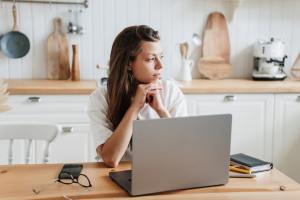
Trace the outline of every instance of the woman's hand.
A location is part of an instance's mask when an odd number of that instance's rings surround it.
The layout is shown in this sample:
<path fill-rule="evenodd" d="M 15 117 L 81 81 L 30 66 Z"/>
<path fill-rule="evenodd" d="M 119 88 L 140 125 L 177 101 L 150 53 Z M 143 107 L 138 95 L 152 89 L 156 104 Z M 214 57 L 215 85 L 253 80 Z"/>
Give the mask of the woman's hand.
<path fill-rule="evenodd" d="M 151 84 L 139 84 L 137 87 L 136 92 L 134 98 L 133 96 L 132 105 L 133 107 L 138 109 L 139 110 L 143 107 L 146 102 L 147 95 L 151 87 Z"/>
<path fill-rule="evenodd" d="M 164 109 L 164 105 L 163 105 L 161 96 L 162 90 L 163 89 L 159 86 L 155 84 L 151 84 L 151 86 L 148 91 L 146 99 L 146 101 L 155 111 L 162 110 Z"/>
<path fill-rule="evenodd" d="M 149 88 L 149 92 L 147 94 L 147 101 L 152 108 L 157 112 L 160 117 L 170 117 L 170 115 L 168 111 L 163 104 L 161 96 L 162 92 L 163 92 L 162 87 L 156 84 L 152 84 L 150 90 Z"/>
<path fill-rule="evenodd" d="M 156 84 L 152 83 L 148 84 L 139 84 L 136 91 L 135 95 L 132 101 L 132 107 L 138 110 L 142 109 L 144 107 L 145 103 L 149 103 L 150 106 L 157 112 L 160 117 L 170 117 L 170 115 L 166 108 L 164 107 L 161 96 L 162 91 L 162 87 Z"/>

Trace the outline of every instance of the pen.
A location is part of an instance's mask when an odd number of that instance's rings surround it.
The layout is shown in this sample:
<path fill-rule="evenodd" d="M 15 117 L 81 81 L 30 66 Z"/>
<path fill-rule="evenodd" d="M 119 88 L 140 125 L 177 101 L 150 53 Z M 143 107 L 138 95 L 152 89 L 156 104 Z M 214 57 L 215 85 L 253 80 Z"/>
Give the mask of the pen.
<path fill-rule="evenodd" d="M 251 171 L 247 169 L 243 169 L 235 166 L 229 166 L 229 169 L 232 171 L 238 172 L 246 174 L 251 174 Z"/>

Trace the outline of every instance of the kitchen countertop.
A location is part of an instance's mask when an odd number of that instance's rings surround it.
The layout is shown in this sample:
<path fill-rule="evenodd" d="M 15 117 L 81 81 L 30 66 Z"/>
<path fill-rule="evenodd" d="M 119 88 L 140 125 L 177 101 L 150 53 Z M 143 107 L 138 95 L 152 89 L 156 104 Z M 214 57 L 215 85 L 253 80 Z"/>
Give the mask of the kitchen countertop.
<path fill-rule="evenodd" d="M 195 79 L 190 82 L 178 82 L 181 89 L 185 94 L 203 94 L 226 93 L 300 93 L 300 80 L 292 80 L 292 79 L 281 81 L 254 81 L 250 79 L 235 79 L 213 80 Z M 96 89 L 97 85 L 96 80 L 69 81 L 67 80 L 5 80 L 8 84 L 8 91 L 12 94 L 81 94 L 89 94 Z"/>
<path fill-rule="evenodd" d="M 181 83 L 180 87 L 185 94 L 197 94 L 204 93 L 202 94 L 227 93 L 300 93 L 300 80 L 292 80 L 292 79 L 281 81 L 254 81 L 251 79 L 235 79 L 213 80 L 195 79 L 190 82 L 179 82 Z"/>
<path fill-rule="evenodd" d="M 93 91 L 94 91 L 97 86 L 97 84 L 96 80 L 83 80 L 79 81 L 61 80 L 5 80 L 8 84 L 8 90 L 10 94 L 66 94 L 64 95 L 73 94 L 89 94 Z"/>

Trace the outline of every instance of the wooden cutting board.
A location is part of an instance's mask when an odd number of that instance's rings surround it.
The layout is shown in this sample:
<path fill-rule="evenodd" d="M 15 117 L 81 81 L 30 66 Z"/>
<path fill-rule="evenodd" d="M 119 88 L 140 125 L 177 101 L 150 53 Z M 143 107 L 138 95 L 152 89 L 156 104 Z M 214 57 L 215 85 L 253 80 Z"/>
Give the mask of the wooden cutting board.
<path fill-rule="evenodd" d="M 50 34 L 47 40 L 47 75 L 48 79 L 57 80 L 66 80 L 70 78 L 70 69 L 69 54 L 69 50 L 67 36 L 62 31 L 62 20 L 59 18 L 54 18 L 53 23 L 54 27 L 54 31 Z"/>
<path fill-rule="evenodd" d="M 229 75 L 232 71 L 232 67 L 229 62 L 230 62 L 230 44 L 229 35 L 228 31 L 227 24 L 225 17 L 222 13 L 216 12 L 212 12 L 214 13 L 209 14 L 206 25 L 204 31 L 203 37 L 202 54 L 202 58 L 199 60 L 198 65 L 199 72 L 207 78 L 212 79 L 220 79 L 225 77 Z"/>
<path fill-rule="evenodd" d="M 294 77 L 299 78 L 300 78 L 300 52 L 295 60 L 293 65 L 291 69 L 291 73 Z"/>

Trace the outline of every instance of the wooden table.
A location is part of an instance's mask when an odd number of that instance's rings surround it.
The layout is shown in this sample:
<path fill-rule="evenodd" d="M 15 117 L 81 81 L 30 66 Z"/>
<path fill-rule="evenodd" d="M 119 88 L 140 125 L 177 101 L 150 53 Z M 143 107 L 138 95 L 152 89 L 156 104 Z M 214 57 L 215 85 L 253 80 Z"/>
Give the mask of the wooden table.
<path fill-rule="evenodd" d="M 93 187 L 89 189 L 85 189 L 77 184 L 65 185 L 57 182 L 46 187 L 41 193 L 37 195 L 32 192 L 32 188 L 40 189 L 44 186 L 54 181 L 58 173 L 62 167 L 62 164 L 20 165 L 4 166 L 0 166 L 0 199 L 46 199 L 50 200 L 59 199 L 123 199 L 132 199 L 108 177 L 108 174 L 111 169 L 106 167 L 101 163 L 85 163 L 82 173 L 86 174 L 91 180 Z M 231 178 L 228 184 L 222 186 L 184 190 L 168 192 L 140 197 L 134 197 L 134 199 L 176 199 L 226 200 L 235 200 L 239 199 L 244 200 L 260 199 L 275 200 L 281 200 L 300 199 L 300 185 L 274 168 L 272 171 L 260 173 L 256 178 Z M 116 170 L 130 169 L 130 163 L 122 163 Z M 285 191 L 279 190 L 280 186 L 285 186 Z"/>

